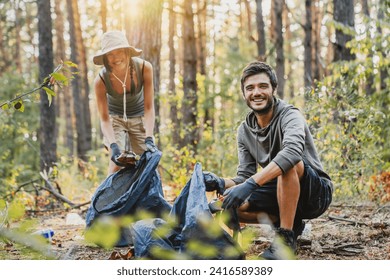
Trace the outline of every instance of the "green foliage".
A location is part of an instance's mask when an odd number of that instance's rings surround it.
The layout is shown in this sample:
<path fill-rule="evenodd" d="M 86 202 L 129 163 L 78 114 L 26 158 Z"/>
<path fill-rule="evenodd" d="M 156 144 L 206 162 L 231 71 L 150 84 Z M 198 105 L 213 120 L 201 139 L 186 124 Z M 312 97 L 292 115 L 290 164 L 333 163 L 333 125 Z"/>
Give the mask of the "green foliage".
<path fill-rule="evenodd" d="M 343 61 L 330 65 L 333 74 L 327 77 L 317 85 L 316 89 L 306 94 L 306 113 L 308 122 L 314 134 L 321 157 L 327 171 L 329 172 L 336 185 L 336 195 L 358 195 L 367 196 L 369 179 L 371 175 L 377 174 L 389 167 L 389 157 L 390 145 L 388 141 L 389 135 L 389 109 L 390 97 L 389 88 L 390 84 L 389 73 L 390 60 L 388 54 L 389 36 L 376 33 L 374 38 L 372 34 L 359 34 L 349 44 L 352 52 L 357 54 L 356 59 L 352 61 Z M 371 96 L 365 90 L 369 77 L 373 77 L 375 91 Z M 381 78 L 380 73 L 384 71 L 388 74 L 384 81 L 385 86 L 380 87 Z"/>

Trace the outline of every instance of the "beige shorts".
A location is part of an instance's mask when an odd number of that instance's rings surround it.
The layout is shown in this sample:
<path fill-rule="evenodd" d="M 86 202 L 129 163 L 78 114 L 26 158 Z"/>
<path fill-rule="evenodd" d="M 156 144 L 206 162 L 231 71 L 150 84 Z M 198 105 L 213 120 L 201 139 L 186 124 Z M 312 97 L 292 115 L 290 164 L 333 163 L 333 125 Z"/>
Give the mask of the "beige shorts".
<path fill-rule="evenodd" d="M 140 156 L 146 149 L 145 142 L 145 133 L 144 116 L 128 118 L 125 122 L 122 117 L 114 115 L 110 115 L 110 119 L 112 124 L 115 136 L 116 142 L 121 150 L 130 152 L 131 151 Z M 110 144 L 106 137 L 104 137 L 103 142 L 106 147 L 109 147 Z M 127 144 L 125 143 L 127 138 Z"/>

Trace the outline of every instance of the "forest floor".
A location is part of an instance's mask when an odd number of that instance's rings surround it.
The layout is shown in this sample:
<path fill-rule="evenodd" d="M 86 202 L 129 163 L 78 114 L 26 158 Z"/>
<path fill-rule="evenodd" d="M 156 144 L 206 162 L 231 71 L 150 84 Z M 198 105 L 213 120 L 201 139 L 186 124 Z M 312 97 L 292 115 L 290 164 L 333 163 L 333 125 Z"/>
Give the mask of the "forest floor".
<path fill-rule="evenodd" d="M 370 203 L 348 205 L 344 203 L 335 203 L 320 217 L 306 222 L 306 228 L 303 235 L 298 240 L 298 246 L 297 258 L 303 260 L 390 260 L 390 204 L 380 207 Z M 40 229 L 50 228 L 55 232 L 51 242 L 49 250 L 58 259 L 87 260 L 133 259 L 133 250 L 129 247 L 116 248 L 108 250 L 84 242 L 84 222 L 85 210 L 75 211 L 70 212 L 60 211 L 47 212 L 38 215 L 35 213 L 34 218 L 38 220 Z M 269 226 L 263 225 L 245 225 L 255 231 L 255 236 L 246 253 L 246 259 L 256 258 L 271 243 L 273 236 L 273 232 Z M 35 259 L 36 255 L 27 254 L 24 247 L 10 242 L 0 241 L 0 251 L 4 251 L 0 255 L 0 259 Z"/>

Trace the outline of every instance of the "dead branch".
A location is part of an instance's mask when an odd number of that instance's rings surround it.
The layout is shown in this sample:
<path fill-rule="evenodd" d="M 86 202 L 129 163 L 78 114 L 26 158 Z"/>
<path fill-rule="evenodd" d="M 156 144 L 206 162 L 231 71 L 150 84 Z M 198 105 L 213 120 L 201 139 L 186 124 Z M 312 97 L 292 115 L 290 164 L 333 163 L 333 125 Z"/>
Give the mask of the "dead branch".
<path fill-rule="evenodd" d="M 351 223 L 357 225 L 362 225 L 369 226 L 366 223 L 358 221 L 353 220 L 340 217 L 331 215 L 328 215 L 328 218 L 331 220 L 337 220 Z"/>
<path fill-rule="evenodd" d="M 57 198 L 68 204 L 73 208 L 77 205 L 71 201 L 63 195 L 62 195 L 56 191 L 51 183 L 47 177 L 41 171 L 40 174 L 43 179 L 48 187 L 44 187 L 42 186 L 41 188 L 49 192 L 55 196 Z"/>

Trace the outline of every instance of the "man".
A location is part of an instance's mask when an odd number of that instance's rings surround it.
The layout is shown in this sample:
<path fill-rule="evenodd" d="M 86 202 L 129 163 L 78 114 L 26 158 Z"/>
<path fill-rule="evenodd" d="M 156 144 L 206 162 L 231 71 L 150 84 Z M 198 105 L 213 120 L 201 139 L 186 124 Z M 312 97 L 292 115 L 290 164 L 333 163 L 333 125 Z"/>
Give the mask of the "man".
<path fill-rule="evenodd" d="M 206 171 L 204 175 L 207 191 L 216 191 L 223 196 L 222 209 L 237 208 L 239 220 L 245 223 L 257 223 L 264 222 L 263 217 L 269 218 L 276 227 L 276 233 L 292 251 L 296 252 L 296 240 L 304 228 L 303 219 L 310 219 L 318 217 L 326 211 L 330 204 L 332 199 L 333 186 L 329 176 L 324 171 L 315 147 L 312 136 L 303 116 L 298 109 L 275 97 L 277 85 L 277 78 L 273 69 L 265 63 L 256 61 L 244 67 L 241 78 L 241 88 L 244 100 L 252 110 L 238 128 L 237 134 L 239 163 L 236 177 L 232 179 L 224 179 Z M 279 249 L 277 238 L 261 256 L 266 259 L 278 259 L 285 258 Z M 259 172 L 257 168 L 258 164 L 262 167 Z"/>

